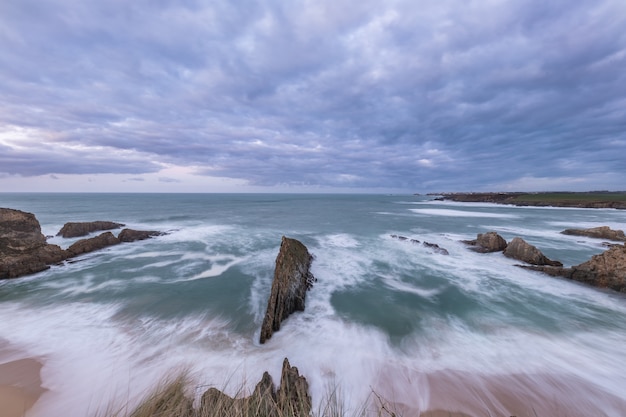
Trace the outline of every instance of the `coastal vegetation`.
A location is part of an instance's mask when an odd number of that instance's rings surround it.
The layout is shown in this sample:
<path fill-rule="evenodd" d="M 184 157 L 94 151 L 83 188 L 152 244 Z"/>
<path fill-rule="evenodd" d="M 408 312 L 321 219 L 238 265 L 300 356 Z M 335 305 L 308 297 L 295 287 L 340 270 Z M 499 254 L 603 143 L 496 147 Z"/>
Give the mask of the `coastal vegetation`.
<path fill-rule="evenodd" d="M 488 202 L 492 203 L 525 206 L 542 206 L 565 207 L 594 208 L 607 208 L 626 209 L 626 191 L 593 191 L 591 192 L 539 192 L 533 193 L 511 192 L 492 192 L 460 193 L 441 193 L 440 200 L 448 200 L 460 202 Z"/>

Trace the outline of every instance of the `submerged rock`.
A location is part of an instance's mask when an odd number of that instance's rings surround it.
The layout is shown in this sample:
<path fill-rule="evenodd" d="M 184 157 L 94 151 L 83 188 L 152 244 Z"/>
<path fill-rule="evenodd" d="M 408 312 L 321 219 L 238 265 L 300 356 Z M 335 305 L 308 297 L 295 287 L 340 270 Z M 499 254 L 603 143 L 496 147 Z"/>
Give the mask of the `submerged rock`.
<path fill-rule="evenodd" d="M 276 263 L 273 282 L 260 335 L 260 343 L 262 344 L 271 337 L 274 332 L 279 330 L 282 321 L 295 311 L 304 311 L 306 291 L 312 286 L 314 278 L 310 271 L 310 266 L 313 258 L 305 246 L 297 240 L 288 238 L 283 236 L 279 253 L 276 259 Z"/>
<path fill-rule="evenodd" d="M 607 226 L 602 226 L 598 227 L 585 229 L 567 229 L 561 232 L 561 233 L 566 235 L 583 236 L 594 238 L 605 239 L 617 241 L 626 242 L 626 236 L 622 230 L 614 230 Z"/>
<path fill-rule="evenodd" d="M 509 243 L 504 251 L 504 255 L 533 265 L 563 266 L 561 262 L 548 259 L 538 248 L 525 242 L 522 238 L 516 237 Z"/>
<path fill-rule="evenodd" d="M 391 234 L 390 237 L 403 241 L 408 241 L 414 244 L 421 244 L 425 247 L 430 249 L 437 253 L 444 255 L 450 255 L 447 249 L 441 247 L 437 244 L 431 243 L 426 241 L 422 242 L 416 239 L 406 237 L 401 235 Z"/>
<path fill-rule="evenodd" d="M 489 232 L 482 234 L 478 234 L 476 240 L 462 241 L 471 246 L 471 250 L 481 253 L 487 253 L 503 251 L 507 248 L 507 243 L 505 239 L 501 237 L 498 233 L 494 232 Z"/>
<path fill-rule="evenodd" d="M 552 276 L 557 276 L 567 278 L 601 288 L 608 288 L 620 292 L 626 292 L 626 244 L 614 246 L 602 253 L 594 256 L 588 261 L 570 268 L 566 268 L 550 266 L 524 266 L 524 268 L 542 272 Z"/>
<path fill-rule="evenodd" d="M 280 385 L 277 391 L 271 377 L 266 371 L 251 395 L 243 398 L 233 398 L 214 388 L 210 388 L 202 395 L 198 412 L 199 416 L 212 415 L 217 416 L 242 415 L 274 417 L 288 416 L 297 417 L 309 417 L 312 406 L 311 398 L 308 392 L 308 383 L 305 377 L 299 375 L 298 368 L 290 366 L 289 362 L 286 357 L 283 362 Z"/>
<path fill-rule="evenodd" d="M 107 221 L 95 221 L 91 222 L 69 222 L 65 224 L 57 234 L 57 236 L 61 236 L 65 238 L 68 238 L 85 236 L 92 232 L 116 229 L 125 226 L 124 224 Z"/>

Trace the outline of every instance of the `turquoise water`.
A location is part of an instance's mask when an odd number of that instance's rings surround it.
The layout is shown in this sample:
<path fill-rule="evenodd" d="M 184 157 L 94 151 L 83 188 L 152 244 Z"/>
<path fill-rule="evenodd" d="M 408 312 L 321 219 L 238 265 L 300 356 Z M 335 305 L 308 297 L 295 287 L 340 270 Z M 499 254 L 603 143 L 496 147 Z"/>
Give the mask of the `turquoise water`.
<path fill-rule="evenodd" d="M 55 235 L 65 222 L 101 220 L 119 221 L 132 228 L 166 231 L 166 236 L 105 249 L 32 276 L 0 283 L 0 343 L 43 360 L 42 382 L 50 389 L 32 411 L 32 415 L 83 415 L 121 394 L 132 399 L 170 370 L 187 367 L 199 392 L 210 384 L 227 390 L 254 384 L 266 369 L 277 379 L 285 355 L 309 378 L 314 399 L 320 399 L 329 385 L 340 385 L 351 403 L 360 403 L 373 387 L 378 392 L 395 392 L 383 375 L 390 369 L 405 375 L 402 401 L 417 410 L 431 406 L 423 376 L 443 372 L 459 372 L 482 376 L 546 374 L 574 379 L 626 402 L 626 298 L 622 295 L 523 270 L 500 254 L 476 254 L 459 242 L 493 229 L 509 240 L 518 235 L 564 265 L 579 264 L 605 249 L 598 240 L 561 235 L 560 230 L 604 225 L 626 230 L 626 211 L 518 207 L 435 202 L 426 197 L 405 195 L 59 194 L 0 194 L 0 205 L 35 213 L 45 235 Z M 312 269 L 318 281 L 308 294 L 306 311 L 292 316 L 266 345 L 258 345 L 258 337 L 282 234 L 302 241 L 315 256 Z M 450 251 L 448 257 L 425 247 L 390 238 L 391 233 L 434 243 Z M 626 415 L 626 409 L 612 407 L 593 403 L 605 415 Z M 537 390 L 560 401 L 558 392 L 537 382 Z M 48 241 L 66 247 L 76 240 L 51 237 Z"/>

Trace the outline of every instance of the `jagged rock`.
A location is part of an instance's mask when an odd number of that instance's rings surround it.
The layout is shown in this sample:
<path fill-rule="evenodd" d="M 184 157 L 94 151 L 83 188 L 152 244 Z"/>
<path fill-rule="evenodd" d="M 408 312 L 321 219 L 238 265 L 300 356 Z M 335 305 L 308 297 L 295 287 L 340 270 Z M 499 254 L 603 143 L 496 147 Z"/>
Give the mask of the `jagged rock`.
<path fill-rule="evenodd" d="M 488 232 L 486 233 L 477 235 L 477 239 L 463 242 L 471 246 L 471 250 L 481 253 L 487 253 L 503 251 L 507 248 L 507 243 L 505 239 L 495 232 Z"/>
<path fill-rule="evenodd" d="M 308 416 L 312 405 L 311 398 L 308 392 L 308 384 L 304 376 L 300 376 L 297 367 L 291 367 L 287 358 L 284 358 L 281 376 L 281 383 L 277 393 L 277 401 L 281 410 L 288 415 Z"/>
<path fill-rule="evenodd" d="M 40 224 L 33 214 L 17 210 L 5 208 L 0 208 L 0 279 L 13 278 L 38 272 L 48 269 L 50 265 L 58 263 L 75 256 L 120 243 L 121 241 L 129 242 L 163 234 L 156 231 L 140 231 L 125 229 L 120 233 L 120 239 L 115 237 L 110 231 L 92 238 L 77 241 L 66 250 L 62 250 L 59 246 L 47 243 L 46 238 L 42 233 Z M 77 230 L 87 230 L 94 231 L 93 227 L 121 227 L 123 224 L 108 222 L 93 222 L 89 223 L 67 223 L 62 231 L 67 227 L 70 234 Z M 80 225 L 75 228 L 67 225 Z"/>
<path fill-rule="evenodd" d="M 590 260 L 579 265 L 572 267 L 571 279 L 600 287 L 610 288 L 616 291 L 626 292 L 626 243 L 625 245 L 613 247 L 598 255 L 594 255 Z"/>
<path fill-rule="evenodd" d="M 626 236 L 622 230 L 614 230 L 607 226 L 602 226 L 593 228 L 585 229 L 566 229 L 560 233 L 567 235 L 583 236 L 595 238 L 612 240 L 617 241 L 626 242 Z"/>
<path fill-rule="evenodd" d="M 304 377 L 300 376 L 296 367 L 291 367 L 286 357 L 283 362 L 280 385 L 277 391 L 270 375 L 266 371 L 250 396 L 243 398 L 232 398 L 215 388 L 210 388 L 202 395 L 197 416 L 212 415 L 216 416 L 243 415 L 273 417 L 291 416 L 296 417 L 310 417 L 311 405 L 311 400 L 308 390 L 308 383 Z"/>
<path fill-rule="evenodd" d="M 85 236 L 95 231 L 99 231 L 116 229 L 125 226 L 124 224 L 107 221 L 95 221 L 91 222 L 67 222 L 57 234 L 57 236 L 61 236 L 65 238 L 78 237 Z"/>
<path fill-rule="evenodd" d="M 614 246 L 602 253 L 594 256 L 588 261 L 570 268 L 566 268 L 550 266 L 525 266 L 525 268 L 545 273 L 552 276 L 558 276 L 567 278 L 594 286 L 604 288 L 609 288 L 616 291 L 622 292 L 626 292 L 626 244 Z"/>
<path fill-rule="evenodd" d="M 164 234 L 163 232 L 155 231 L 145 231 L 129 229 L 126 228 L 122 230 L 118 236 L 119 242 L 131 242 L 148 239 L 152 237 L 160 236 Z"/>
<path fill-rule="evenodd" d="M 0 254 L 6 255 L 19 254 L 28 251 L 40 248 L 46 244 L 46 237 L 42 234 L 40 225 L 34 214 L 12 209 L 4 208 L 0 208 Z"/>
<path fill-rule="evenodd" d="M 309 270 L 313 258 L 305 246 L 297 240 L 288 238 L 283 236 L 279 253 L 276 259 L 275 273 L 265 315 L 260 334 L 260 343 L 262 344 L 272 336 L 273 332 L 278 331 L 282 321 L 295 311 L 304 311 L 306 291 L 311 287 L 315 279 Z"/>
<path fill-rule="evenodd" d="M 539 265 L 562 266 L 562 263 L 558 261 L 552 261 L 542 254 L 540 250 L 524 241 L 522 238 L 516 237 L 509 243 L 504 251 L 504 255 L 533 265 Z"/>
<path fill-rule="evenodd" d="M 86 239 L 82 239 L 76 242 L 70 246 L 67 250 L 71 257 L 90 252 L 121 243 L 119 239 L 110 232 L 105 232 L 95 237 Z"/>
<path fill-rule="evenodd" d="M 60 262 L 67 258 L 68 254 L 58 246 L 47 244 L 45 236 L 41 232 L 41 226 L 33 214 L 17 210 L 5 208 L 0 208 L 0 279 L 13 278 L 42 271 L 49 268 L 49 265 Z"/>

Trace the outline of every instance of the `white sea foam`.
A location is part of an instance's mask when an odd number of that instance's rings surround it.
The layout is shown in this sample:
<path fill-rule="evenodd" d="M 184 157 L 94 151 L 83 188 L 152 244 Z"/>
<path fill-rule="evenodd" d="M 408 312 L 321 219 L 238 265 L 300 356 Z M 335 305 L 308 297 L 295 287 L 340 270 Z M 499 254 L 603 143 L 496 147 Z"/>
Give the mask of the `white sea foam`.
<path fill-rule="evenodd" d="M 506 213 L 485 212 L 469 211 L 464 210 L 442 209 L 434 209 L 436 208 L 428 209 L 423 209 L 410 209 L 410 211 L 420 215 L 442 216 L 457 217 L 464 217 L 487 218 L 508 218 L 510 219 L 519 217 L 518 215 Z"/>

